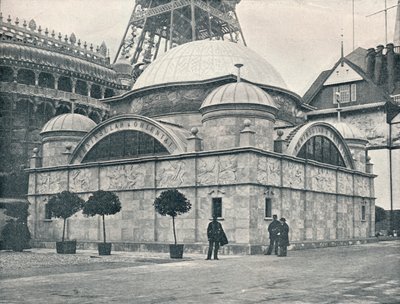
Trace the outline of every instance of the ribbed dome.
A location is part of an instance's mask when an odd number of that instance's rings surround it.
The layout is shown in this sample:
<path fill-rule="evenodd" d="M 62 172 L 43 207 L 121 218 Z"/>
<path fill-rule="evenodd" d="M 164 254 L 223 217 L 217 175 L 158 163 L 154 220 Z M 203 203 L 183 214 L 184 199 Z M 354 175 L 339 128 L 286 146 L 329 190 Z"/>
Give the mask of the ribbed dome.
<path fill-rule="evenodd" d="M 88 132 L 93 129 L 97 125 L 94 121 L 84 115 L 72 113 L 64 114 L 55 117 L 48 121 L 44 126 L 40 134 L 42 135 L 49 132 L 65 131 L 82 132 Z"/>
<path fill-rule="evenodd" d="M 120 74 L 130 75 L 132 73 L 133 67 L 130 63 L 128 59 L 124 58 L 119 58 L 116 63 L 112 65 L 113 70 Z"/>
<path fill-rule="evenodd" d="M 279 73 L 264 59 L 253 51 L 246 47 L 236 43 L 224 41 L 220 41 L 200 40 L 184 44 L 170 50 L 165 54 L 157 59 L 146 68 L 133 86 L 133 90 L 147 87 L 171 83 L 183 83 L 208 80 L 229 75 L 236 74 L 236 69 L 234 65 L 239 63 L 244 65 L 241 71 L 242 78 L 254 83 L 286 89 L 286 85 Z"/>
<path fill-rule="evenodd" d="M 258 87 L 248 83 L 242 82 L 236 83 L 230 83 L 219 87 L 214 90 L 207 96 L 202 105 L 200 109 L 211 106 L 222 104 L 257 104 L 277 108 L 273 99 L 270 95 Z"/>
<path fill-rule="evenodd" d="M 340 132 L 340 134 L 346 139 L 357 139 L 366 140 L 366 137 L 362 134 L 360 130 L 355 127 L 343 122 L 335 122 L 331 124 Z"/>

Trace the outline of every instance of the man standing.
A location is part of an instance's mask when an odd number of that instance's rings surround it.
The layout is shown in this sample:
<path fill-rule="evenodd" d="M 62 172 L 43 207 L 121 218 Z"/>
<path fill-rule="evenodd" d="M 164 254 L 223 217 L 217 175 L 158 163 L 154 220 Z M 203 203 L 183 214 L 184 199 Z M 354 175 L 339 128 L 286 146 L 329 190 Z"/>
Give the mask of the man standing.
<path fill-rule="evenodd" d="M 279 238 L 278 242 L 279 246 L 279 257 L 287 256 L 287 248 L 289 245 L 289 227 L 286 223 L 286 219 L 282 217 L 280 220 L 281 223 L 279 231 Z"/>
<path fill-rule="evenodd" d="M 273 221 L 269 224 L 268 229 L 270 242 L 269 244 L 268 251 L 264 254 L 269 255 L 271 255 L 273 248 L 276 256 L 278 253 L 278 246 L 277 242 L 278 240 L 278 236 L 279 228 L 281 224 L 280 223 L 277 219 L 277 215 L 273 215 Z"/>
<path fill-rule="evenodd" d="M 209 224 L 207 229 L 207 233 L 209 244 L 208 252 L 206 261 L 211 259 L 212 252 L 214 247 L 214 260 L 218 260 L 218 251 L 220 244 L 221 241 L 226 244 L 223 239 L 225 234 L 222 227 L 221 223 L 218 223 L 216 215 L 215 217 L 214 215 L 212 220 Z"/>

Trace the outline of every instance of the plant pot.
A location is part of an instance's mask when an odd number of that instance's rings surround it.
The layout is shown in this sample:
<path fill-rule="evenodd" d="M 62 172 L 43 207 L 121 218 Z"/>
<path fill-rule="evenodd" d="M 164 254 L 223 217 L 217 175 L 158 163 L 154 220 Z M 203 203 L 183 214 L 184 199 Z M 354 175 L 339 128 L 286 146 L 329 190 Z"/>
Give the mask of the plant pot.
<path fill-rule="evenodd" d="M 112 243 L 98 243 L 98 249 L 99 255 L 110 255 L 111 253 L 111 251 Z"/>
<path fill-rule="evenodd" d="M 56 249 L 57 253 L 62 254 L 75 254 L 76 252 L 76 240 L 71 241 L 57 242 L 56 243 Z"/>
<path fill-rule="evenodd" d="M 171 244 L 169 245 L 170 253 L 170 258 L 177 258 L 181 259 L 183 255 L 183 252 L 184 244 Z"/>

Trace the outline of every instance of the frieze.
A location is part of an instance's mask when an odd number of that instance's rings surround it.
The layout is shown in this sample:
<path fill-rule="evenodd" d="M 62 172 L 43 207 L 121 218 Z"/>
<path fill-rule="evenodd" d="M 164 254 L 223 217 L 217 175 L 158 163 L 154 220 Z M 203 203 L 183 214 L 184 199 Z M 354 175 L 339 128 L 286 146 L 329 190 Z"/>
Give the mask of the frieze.
<path fill-rule="evenodd" d="M 57 193 L 68 189 L 65 189 L 66 183 L 67 185 L 66 179 L 63 173 L 64 172 L 46 172 L 42 173 L 38 173 L 37 178 L 37 193 Z"/>
<path fill-rule="evenodd" d="M 238 156 L 235 155 L 231 156 L 223 156 L 219 157 L 218 183 L 221 184 L 226 184 L 235 183 L 237 179 L 237 168 L 238 164 L 237 161 L 237 157 Z"/>
<path fill-rule="evenodd" d="M 86 192 L 94 189 L 90 189 L 90 183 L 94 181 L 93 180 L 92 171 L 88 169 L 76 169 L 78 170 L 74 170 L 70 171 L 69 180 L 69 190 L 73 192 Z"/>
<path fill-rule="evenodd" d="M 198 164 L 198 174 L 197 181 L 199 185 L 205 185 L 214 184 L 216 181 L 216 177 L 217 159 L 215 158 L 208 158 L 204 159 L 199 159 Z"/>
<path fill-rule="evenodd" d="M 338 193 L 350 195 L 354 194 L 353 193 L 353 179 L 351 174 L 348 174 L 339 172 L 338 175 Z"/>
<path fill-rule="evenodd" d="M 355 175 L 357 176 L 354 176 L 355 194 L 361 196 L 365 197 L 369 197 L 370 195 L 369 179 L 367 177 L 359 176 Z"/>
<path fill-rule="evenodd" d="M 280 175 L 281 170 L 280 169 L 280 160 L 270 158 L 260 157 L 259 159 L 258 157 L 257 172 L 257 181 L 262 184 L 265 184 L 280 185 L 281 176 Z"/>
<path fill-rule="evenodd" d="M 105 181 L 101 186 L 108 190 L 119 190 L 136 189 L 144 187 L 144 169 L 142 165 L 138 165 L 121 165 L 109 167 L 106 168 L 105 177 Z"/>
<path fill-rule="evenodd" d="M 329 192 L 334 193 L 336 192 L 336 181 L 335 172 L 328 169 L 323 168 L 319 167 L 314 167 L 310 169 L 311 181 L 311 189 L 315 191 Z"/>
<path fill-rule="evenodd" d="M 283 166 L 282 172 L 283 176 L 283 185 L 287 187 L 296 188 L 303 188 L 304 186 L 304 168 L 302 164 L 294 163 L 295 162 L 284 161 Z"/>
<path fill-rule="evenodd" d="M 186 169 L 187 166 L 185 160 L 179 160 L 177 161 L 169 161 L 161 164 L 157 170 L 157 174 L 156 178 L 158 187 L 177 187 L 183 185 L 187 174 Z"/>

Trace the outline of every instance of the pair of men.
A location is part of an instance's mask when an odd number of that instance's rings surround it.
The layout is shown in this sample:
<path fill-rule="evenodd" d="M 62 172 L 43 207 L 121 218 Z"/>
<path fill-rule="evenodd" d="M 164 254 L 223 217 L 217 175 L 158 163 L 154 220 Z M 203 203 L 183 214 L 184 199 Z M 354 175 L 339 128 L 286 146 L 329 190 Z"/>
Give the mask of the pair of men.
<path fill-rule="evenodd" d="M 268 249 L 268 251 L 264 254 L 268 255 L 272 255 L 271 254 L 274 249 L 276 255 L 281 256 L 279 257 L 287 256 L 287 247 L 289 244 L 289 227 L 286 223 L 286 219 L 282 217 L 278 222 L 277 215 L 273 215 L 273 220 L 268 227 L 270 242 Z"/>

